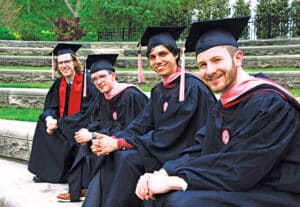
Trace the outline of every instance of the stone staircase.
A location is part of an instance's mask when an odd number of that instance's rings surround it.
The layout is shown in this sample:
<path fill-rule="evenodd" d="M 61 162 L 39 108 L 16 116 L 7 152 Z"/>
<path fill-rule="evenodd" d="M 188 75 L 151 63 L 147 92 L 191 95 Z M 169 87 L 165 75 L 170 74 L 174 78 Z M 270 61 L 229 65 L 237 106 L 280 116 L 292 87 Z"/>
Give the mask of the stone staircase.
<path fill-rule="evenodd" d="M 282 68 L 289 67 L 300 68 L 300 38 L 298 39 L 268 40 L 242 40 L 239 42 L 240 48 L 245 52 L 244 68 Z M 26 41 L 18 41 L 0 40 L 0 65 L 5 66 L 34 66 L 32 67 L 41 66 L 51 66 L 51 57 L 49 54 L 58 42 Z M 84 64 L 87 54 L 116 53 L 120 54 L 115 67 L 126 68 L 137 68 L 137 53 L 136 42 L 82 42 L 82 47 L 77 53 Z M 193 69 L 197 69 L 195 58 L 193 52 L 186 55 L 186 68 Z M 149 67 L 147 58 L 145 56 L 145 48 L 142 49 L 143 57 L 143 67 Z M 183 46 L 183 42 L 178 42 L 178 46 Z"/>
<path fill-rule="evenodd" d="M 244 68 L 262 68 L 262 73 L 265 68 L 282 68 L 283 72 L 263 72 L 268 76 L 288 88 L 300 89 L 300 38 L 298 39 L 251 40 L 253 41 L 245 40 L 239 42 L 240 48 L 245 52 Z M 14 41 L 0 40 L 0 65 L 12 67 L 16 66 L 16 69 L 1 69 L 0 78 L 0 82 L 29 82 L 52 83 L 51 74 L 51 56 L 48 55 L 58 42 L 24 41 Z M 138 51 L 135 42 L 82 42 L 82 47 L 77 53 L 83 64 L 88 54 L 112 53 L 119 53 L 120 55 L 117 61 L 116 68 L 137 68 L 137 59 L 136 55 Z M 7 107 L 11 106 L 15 107 L 42 108 L 45 95 L 49 89 L 27 89 L 5 88 L 0 88 L 0 103 L 2 107 Z M 137 84 L 137 72 L 123 72 L 119 71 L 117 76 L 118 82 L 125 82 Z M 196 62 L 193 52 L 186 54 L 186 67 L 198 72 Z M 145 84 L 153 85 L 161 79 L 153 72 L 144 72 L 145 80 Z M 17 66 L 44 66 L 49 67 L 49 70 L 19 70 Z M 142 49 L 143 59 L 143 67 L 149 67 L 147 58 L 145 56 L 145 48 Z M 295 71 L 284 71 L 284 68 L 295 68 Z M 183 46 L 183 42 L 178 42 L 179 47 Z"/>

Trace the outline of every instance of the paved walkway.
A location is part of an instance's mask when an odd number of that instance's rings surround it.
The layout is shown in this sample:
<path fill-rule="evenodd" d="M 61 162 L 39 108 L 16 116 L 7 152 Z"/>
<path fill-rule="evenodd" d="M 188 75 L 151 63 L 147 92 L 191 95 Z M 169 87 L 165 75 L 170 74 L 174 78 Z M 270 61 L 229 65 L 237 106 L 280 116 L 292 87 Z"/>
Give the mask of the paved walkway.
<path fill-rule="evenodd" d="M 82 202 L 71 203 L 67 202 L 58 202 L 56 199 L 56 195 L 60 193 L 65 192 L 68 190 L 67 184 L 34 183 L 32 180 L 33 175 L 27 169 L 27 163 L 0 157 L 0 207 L 81 207 Z"/>

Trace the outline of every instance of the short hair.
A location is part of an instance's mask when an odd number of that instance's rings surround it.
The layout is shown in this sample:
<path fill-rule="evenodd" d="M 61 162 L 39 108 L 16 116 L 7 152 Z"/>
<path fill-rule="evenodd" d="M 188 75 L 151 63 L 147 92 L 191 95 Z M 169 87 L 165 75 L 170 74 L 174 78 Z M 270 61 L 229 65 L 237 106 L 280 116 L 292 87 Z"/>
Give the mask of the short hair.
<path fill-rule="evenodd" d="M 150 53 L 153 48 L 159 45 L 161 45 L 167 48 L 174 56 L 178 55 L 178 58 L 176 60 L 177 65 L 179 64 L 180 56 L 180 49 L 176 47 L 175 47 L 172 45 L 158 44 L 151 47 L 148 47 L 147 49 L 146 56 L 149 58 Z"/>

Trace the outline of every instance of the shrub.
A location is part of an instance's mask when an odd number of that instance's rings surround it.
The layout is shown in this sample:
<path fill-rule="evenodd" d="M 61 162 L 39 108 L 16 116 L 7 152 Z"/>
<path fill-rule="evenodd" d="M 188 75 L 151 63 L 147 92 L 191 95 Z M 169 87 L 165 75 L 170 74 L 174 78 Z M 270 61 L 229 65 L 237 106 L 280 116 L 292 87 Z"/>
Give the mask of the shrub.
<path fill-rule="evenodd" d="M 2 27 L 0 25 L 0 39 L 7 40 L 15 40 L 16 38 L 16 36 L 11 32 L 10 32 L 8 28 Z"/>

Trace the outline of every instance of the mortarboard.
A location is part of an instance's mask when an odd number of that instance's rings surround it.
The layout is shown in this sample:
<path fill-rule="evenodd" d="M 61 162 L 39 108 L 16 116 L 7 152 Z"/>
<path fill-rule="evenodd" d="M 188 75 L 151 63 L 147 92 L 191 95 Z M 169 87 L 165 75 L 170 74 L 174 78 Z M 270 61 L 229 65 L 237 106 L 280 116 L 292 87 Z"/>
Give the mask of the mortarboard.
<path fill-rule="evenodd" d="M 181 26 L 158 26 L 156 27 L 148 27 L 144 33 L 142 37 L 140 42 L 141 46 L 146 46 L 149 48 L 162 44 L 167 45 L 171 45 L 177 48 L 176 41 L 182 33 L 184 31 L 185 27 Z"/>
<path fill-rule="evenodd" d="M 86 62 L 86 66 L 89 70 L 90 68 L 90 74 L 94 73 L 101 70 L 109 70 L 113 72 L 115 72 L 115 70 L 113 66 L 115 63 L 118 56 L 118 54 L 94 54 L 92 55 L 88 55 Z"/>
<path fill-rule="evenodd" d="M 57 56 L 70 53 L 71 54 L 75 54 L 82 45 L 78 44 L 70 44 L 64 43 L 61 43 L 57 44 L 55 48 L 53 50 L 49 55 L 52 55 Z"/>
<path fill-rule="evenodd" d="M 213 20 L 201 21 L 192 23 L 190 31 L 185 44 L 186 52 L 195 52 L 196 55 L 206 50 L 216 46 L 225 45 L 232 45 L 238 47 L 237 42 L 243 30 L 247 25 L 250 16 L 245 17 L 229 18 L 225 19 Z"/>

